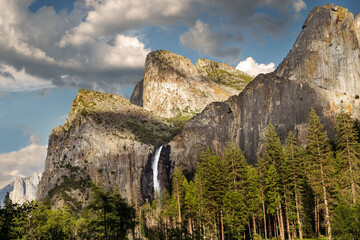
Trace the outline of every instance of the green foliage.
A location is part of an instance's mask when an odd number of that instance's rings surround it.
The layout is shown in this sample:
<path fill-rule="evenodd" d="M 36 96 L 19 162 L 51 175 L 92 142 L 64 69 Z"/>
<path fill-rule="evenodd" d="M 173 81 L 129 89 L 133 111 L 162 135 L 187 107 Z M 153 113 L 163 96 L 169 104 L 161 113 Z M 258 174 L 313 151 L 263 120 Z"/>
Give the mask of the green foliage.
<path fill-rule="evenodd" d="M 126 201 L 122 198 L 118 192 L 112 190 L 104 191 L 100 186 L 93 185 L 91 199 L 87 208 L 92 213 L 93 217 L 90 217 L 90 222 L 89 226 L 92 230 L 92 236 L 96 239 L 126 239 L 129 231 L 134 231 L 136 223 L 136 214 L 135 209 L 126 203 Z"/>
<path fill-rule="evenodd" d="M 93 186 L 90 202 L 89 206 L 84 210 L 80 216 L 69 207 L 65 206 L 57 210 L 52 210 L 50 206 L 50 201 L 46 200 L 40 203 L 33 202 L 29 203 L 24 203 L 23 205 L 13 204 L 9 198 L 3 209 L 0 209 L 0 239 L 56 239 L 60 240 L 64 239 L 127 239 L 128 234 L 134 230 L 136 224 L 135 217 L 135 209 L 126 203 L 119 193 L 112 191 L 105 191 L 97 186 Z"/>
<path fill-rule="evenodd" d="M 346 203 L 342 202 L 335 208 L 334 219 L 333 217 L 334 234 L 336 237 L 336 239 L 342 239 L 346 240 L 351 239 L 360 239 L 360 204 L 358 203 L 355 205 L 351 206 Z"/>
<path fill-rule="evenodd" d="M 336 153 L 337 161 L 337 168 L 339 179 L 339 183 L 343 198 L 350 202 L 355 203 L 360 189 L 359 184 L 360 170 L 359 172 L 360 162 L 359 156 L 360 145 L 358 142 L 358 132 L 356 128 L 354 128 L 354 122 L 351 118 L 350 114 L 346 112 L 342 109 L 338 115 L 336 119 L 337 124 L 336 128 L 337 132 L 337 149 Z"/>

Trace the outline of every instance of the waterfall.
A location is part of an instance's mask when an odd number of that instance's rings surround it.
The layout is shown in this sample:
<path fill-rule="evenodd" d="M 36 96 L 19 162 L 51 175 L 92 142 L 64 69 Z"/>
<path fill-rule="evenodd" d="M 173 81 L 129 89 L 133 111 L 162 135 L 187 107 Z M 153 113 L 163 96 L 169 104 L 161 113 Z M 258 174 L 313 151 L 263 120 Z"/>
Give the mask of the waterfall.
<path fill-rule="evenodd" d="M 153 172 L 154 190 L 154 195 L 156 191 L 160 196 L 161 189 L 160 186 L 160 184 L 158 176 L 158 165 L 162 148 L 164 147 L 162 146 L 161 146 L 155 150 L 154 158 L 152 166 Z"/>

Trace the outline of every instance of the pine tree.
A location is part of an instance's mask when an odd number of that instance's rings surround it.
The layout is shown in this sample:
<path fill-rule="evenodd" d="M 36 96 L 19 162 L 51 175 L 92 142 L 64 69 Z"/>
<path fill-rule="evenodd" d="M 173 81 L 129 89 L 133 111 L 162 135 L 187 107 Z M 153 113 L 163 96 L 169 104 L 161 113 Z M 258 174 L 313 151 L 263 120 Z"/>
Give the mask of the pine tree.
<path fill-rule="evenodd" d="M 183 173 L 180 168 L 176 167 L 175 168 L 172 177 L 172 199 L 174 200 L 173 203 L 175 206 L 177 211 L 178 217 L 178 223 L 179 225 L 182 224 L 182 215 L 181 210 L 182 212 L 182 206 L 184 199 L 184 192 L 183 183 L 185 179 Z"/>
<path fill-rule="evenodd" d="M 284 151 L 285 173 L 284 177 L 285 181 L 285 195 L 287 211 L 287 218 L 288 232 L 289 230 L 289 223 L 292 218 L 296 218 L 298 231 L 300 239 L 303 239 L 303 222 L 302 213 L 303 205 L 301 195 L 303 188 L 304 179 L 305 171 L 305 157 L 302 150 L 297 146 L 297 141 L 292 131 L 290 131 L 286 140 Z"/>
<path fill-rule="evenodd" d="M 331 194 L 334 187 L 334 164 L 331 147 L 326 133 L 324 130 L 319 117 L 313 109 L 312 109 L 309 116 L 309 121 L 307 131 L 307 153 L 309 161 L 309 168 L 311 184 L 315 193 L 316 197 L 324 203 L 325 217 L 325 224 L 327 231 L 327 235 L 330 240 L 332 237 L 331 224 L 330 201 L 332 198 Z M 319 207 L 318 200 L 316 206 Z M 315 212 L 319 210 L 317 209 Z"/>
<path fill-rule="evenodd" d="M 256 226 L 256 219 L 260 217 L 262 212 L 261 210 L 262 208 L 262 204 L 260 188 L 260 182 L 258 174 L 257 169 L 249 165 L 247 167 L 246 177 L 247 179 L 246 193 L 248 212 L 248 213 L 251 217 L 253 226 L 253 233 L 254 235 L 258 234 Z"/>
<path fill-rule="evenodd" d="M 232 191 L 241 193 L 243 196 L 244 194 L 246 179 L 247 163 L 244 155 L 240 147 L 236 146 L 232 143 L 226 147 L 224 157 L 224 163 L 226 166 L 227 170 L 226 170 L 228 174 L 225 176 L 227 181 L 228 187 Z"/>
<path fill-rule="evenodd" d="M 206 151 L 201 153 L 200 157 L 201 159 L 200 163 L 198 164 L 196 176 L 196 185 L 199 185 L 201 193 L 201 200 L 204 207 L 203 217 L 209 228 L 212 228 L 213 235 L 218 235 L 218 226 L 220 226 L 220 238 L 224 239 L 223 209 L 223 199 L 225 195 L 228 188 L 227 181 L 223 181 L 226 179 L 226 166 L 222 158 L 217 154 L 212 154 L 209 147 L 207 147 Z"/>
<path fill-rule="evenodd" d="M 197 205 L 196 198 L 196 191 L 194 183 L 191 181 L 188 183 L 186 179 L 185 179 L 183 184 L 185 193 L 184 196 L 184 202 L 185 216 L 188 221 L 189 227 L 188 225 L 190 235 L 193 235 L 194 229 L 194 220 L 196 216 Z"/>
<path fill-rule="evenodd" d="M 265 145 L 265 152 L 264 152 L 261 165 L 260 164 L 262 174 L 265 180 L 266 186 L 266 194 L 268 201 L 271 197 L 267 195 L 269 190 L 268 184 L 275 179 L 268 179 L 275 176 L 269 176 L 269 173 L 276 173 L 277 176 L 282 176 L 284 173 L 284 156 L 283 147 L 274 127 L 270 121 L 268 127 L 266 134 Z M 283 189 L 283 179 L 278 178 L 276 182 L 270 184 L 276 184 L 276 186 L 273 186 L 272 189 L 276 189 L 276 193 L 274 192 L 268 194 L 275 194 L 279 197 L 278 201 L 275 201 L 277 209 L 276 212 L 281 238 L 285 240 L 285 231 L 283 217 L 282 199 Z M 271 204 L 269 205 L 270 212 L 275 213 L 275 212 L 271 211 Z M 270 172 L 270 168 L 274 168 Z"/>
<path fill-rule="evenodd" d="M 349 113 L 345 112 L 343 108 L 336 118 L 337 126 L 336 128 L 337 132 L 337 149 L 336 154 L 337 158 L 342 164 L 339 175 L 341 178 L 340 187 L 341 189 L 350 190 L 351 200 L 355 205 L 356 201 L 357 195 L 359 191 L 359 178 L 360 174 L 359 169 L 359 159 L 360 155 L 359 154 L 360 146 L 358 142 L 358 132 L 354 127 L 354 123 Z"/>

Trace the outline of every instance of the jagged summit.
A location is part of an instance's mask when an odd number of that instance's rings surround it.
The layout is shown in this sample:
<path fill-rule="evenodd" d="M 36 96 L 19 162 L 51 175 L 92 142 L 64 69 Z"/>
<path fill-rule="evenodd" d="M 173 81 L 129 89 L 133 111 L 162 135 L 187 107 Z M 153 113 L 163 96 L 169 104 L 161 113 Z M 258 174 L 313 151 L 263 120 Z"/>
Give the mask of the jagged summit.
<path fill-rule="evenodd" d="M 249 76 L 240 72 L 230 66 L 225 64 L 221 64 L 211 61 L 211 70 L 209 67 L 206 60 L 198 60 L 205 63 L 194 66 L 190 60 L 184 57 L 165 50 L 158 50 L 148 54 L 145 65 L 144 79 L 138 83 L 130 100 L 134 104 L 141 106 L 159 116 L 168 118 L 182 116 L 192 116 L 198 113 L 210 103 L 216 101 L 223 101 L 227 99 L 231 96 L 239 93 L 252 78 Z"/>
<path fill-rule="evenodd" d="M 317 7 L 311 11 L 303 26 L 303 28 L 295 43 L 293 48 L 275 72 L 277 76 L 301 83 L 306 83 L 312 86 L 319 87 L 343 94 L 344 93 L 356 95 L 360 93 L 360 57 L 359 39 L 360 31 L 360 25 L 359 15 L 355 20 L 352 13 L 342 7 L 331 4 L 327 4 L 321 7 Z"/>

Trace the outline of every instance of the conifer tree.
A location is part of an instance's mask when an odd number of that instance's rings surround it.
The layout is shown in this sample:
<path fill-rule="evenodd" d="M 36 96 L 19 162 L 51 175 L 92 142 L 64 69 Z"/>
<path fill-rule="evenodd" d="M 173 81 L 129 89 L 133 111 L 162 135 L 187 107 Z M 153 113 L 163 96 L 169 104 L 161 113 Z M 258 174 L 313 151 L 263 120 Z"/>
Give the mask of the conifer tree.
<path fill-rule="evenodd" d="M 269 206 L 270 211 L 272 214 L 276 213 L 281 237 L 283 240 L 285 237 L 285 231 L 283 217 L 282 199 L 283 189 L 283 179 L 279 178 L 275 183 L 270 183 L 273 179 L 268 179 L 269 177 L 272 178 L 275 176 L 269 176 L 268 173 L 276 173 L 276 176 L 282 176 L 284 173 L 284 158 L 283 147 L 279 138 L 272 123 L 270 121 L 268 127 L 266 134 L 265 145 L 265 151 L 262 158 L 262 162 L 260 166 L 261 175 L 266 185 L 265 191 L 266 190 L 265 194 L 268 200 L 270 199 L 267 192 L 271 188 L 269 188 L 268 184 L 276 184 L 276 186 L 273 186 L 272 189 L 276 189 L 276 193 L 273 192 L 269 194 L 275 194 L 279 197 L 278 201 L 275 201 L 277 209 L 276 212 L 271 211 L 271 203 Z M 274 168 L 270 172 L 270 168 Z"/>
<path fill-rule="evenodd" d="M 261 198 L 260 185 L 258 173 L 256 168 L 255 168 L 248 164 L 247 169 L 246 176 L 247 180 L 246 193 L 248 212 L 252 220 L 253 228 L 253 233 L 254 235 L 258 234 L 256 226 L 256 219 L 261 216 L 262 202 Z"/>
<path fill-rule="evenodd" d="M 324 205 L 325 216 L 324 216 L 327 235 L 330 240 L 332 239 L 331 222 L 330 203 L 332 190 L 334 189 L 334 164 L 332 152 L 326 132 L 324 130 L 319 117 L 316 113 L 314 109 L 312 109 L 309 116 L 309 121 L 307 131 L 307 153 L 309 161 L 309 168 L 311 184 L 316 196 L 321 199 Z M 316 204 L 316 207 L 319 207 L 319 204 Z"/>
<path fill-rule="evenodd" d="M 194 225 L 194 220 L 196 216 L 197 205 L 196 198 L 196 191 L 194 183 L 190 180 L 189 184 L 185 178 L 183 184 L 185 193 L 184 196 L 184 203 L 185 215 L 188 221 L 189 227 L 188 225 L 190 235 L 193 235 Z"/>
<path fill-rule="evenodd" d="M 297 146 L 297 141 L 292 131 L 290 131 L 286 140 L 284 151 L 285 173 L 284 177 L 285 181 L 285 194 L 287 210 L 286 218 L 291 220 L 291 216 L 296 218 L 298 231 L 299 231 L 299 238 L 303 240 L 303 226 L 302 213 L 303 205 L 301 195 L 303 188 L 304 179 L 305 171 L 304 166 L 305 162 L 305 157 L 302 150 Z M 294 207 L 292 203 L 296 203 Z M 288 227 L 289 229 L 289 223 L 287 223 Z M 288 219 L 287 222 L 291 222 Z"/>
<path fill-rule="evenodd" d="M 184 192 L 183 183 L 185 179 L 185 178 L 181 169 L 177 167 L 175 167 L 172 177 L 172 194 L 173 204 L 174 204 L 177 211 L 178 217 L 178 224 L 180 225 L 182 222 L 182 212 L 181 214 L 182 209 L 182 205 L 184 200 L 184 195 L 183 197 Z"/>
<path fill-rule="evenodd" d="M 226 166 L 226 172 L 227 170 L 226 178 L 229 189 L 235 192 L 239 192 L 240 194 L 244 195 L 246 179 L 247 163 L 244 155 L 240 147 L 236 146 L 232 143 L 226 147 L 224 157 L 224 162 Z"/>
<path fill-rule="evenodd" d="M 342 164 L 340 172 L 341 181 L 340 186 L 341 189 L 350 190 L 351 200 L 355 205 L 356 201 L 357 195 L 359 191 L 359 178 L 360 174 L 359 169 L 359 153 L 360 147 L 358 141 L 358 132 L 354 127 L 354 123 L 349 113 L 345 112 L 343 108 L 336 118 L 337 125 L 336 129 L 337 131 L 337 149 L 336 154 L 337 158 Z"/>

